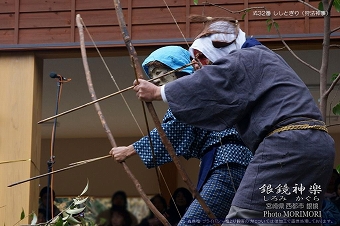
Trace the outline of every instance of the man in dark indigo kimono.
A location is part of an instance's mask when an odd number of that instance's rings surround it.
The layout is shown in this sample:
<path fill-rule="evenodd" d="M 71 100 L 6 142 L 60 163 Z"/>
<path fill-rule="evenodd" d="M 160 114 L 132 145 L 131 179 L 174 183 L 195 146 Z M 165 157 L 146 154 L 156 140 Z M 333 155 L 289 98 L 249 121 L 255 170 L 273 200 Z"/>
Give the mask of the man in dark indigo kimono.
<path fill-rule="evenodd" d="M 162 127 L 173 146 L 177 156 L 183 156 L 185 159 L 196 158 L 201 160 L 199 177 L 197 189 L 207 205 L 219 221 L 222 223 L 230 208 L 232 200 L 244 174 L 247 166 L 252 158 L 252 154 L 248 148 L 244 146 L 235 128 L 228 128 L 220 132 L 209 131 L 186 124 L 176 119 L 169 108 L 163 119 Z M 157 166 L 173 161 L 162 142 L 157 130 L 153 129 L 150 133 L 150 137 L 154 148 L 154 154 L 153 156 L 148 135 L 126 147 L 119 147 L 113 148 L 110 152 L 117 161 L 123 161 L 128 157 L 138 154 L 141 159 L 148 169 Z M 180 68 L 190 63 L 190 55 L 188 51 L 178 46 L 167 46 L 158 49 L 151 53 L 143 62 L 143 67 L 149 78 L 154 78 L 172 70 Z M 216 225 L 209 218 L 197 200 L 194 200 L 190 205 L 178 225 Z M 172 82 L 175 78 L 193 73 L 192 65 L 181 71 L 179 75 L 177 72 L 152 81 L 158 85 L 163 85 L 168 82 Z M 245 34 L 243 38 L 245 41 Z"/>
<path fill-rule="evenodd" d="M 224 223 L 228 225 L 275 225 L 320 224 L 321 211 L 323 198 L 333 168 L 334 156 L 334 141 L 328 133 L 323 121 L 321 114 L 307 87 L 295 72 L 281 57 L 253 39 L 248 39 L 239 49 L 233 36 L 237 36 L 236 32 L 232 32 L 232 22 L 226 23 L 217 23 L 212 21 L 206 25 L 205 30 L 194 42 L 190 51 L 202 54 L 213 63 L 206 66 L 192 74 L 176 80 L 161 87 L 157 87 L 144 80 L 139 80 L 140 84 L 134 87 L 138 98 L 145 101 L 160 100 L 166 101 L 176 118 L 188 124 L 210 130 L 222 130 L 228 127 L 235 125 L 244 142 L 254 154 L 235 196 L 229 213 Z M 213 34 L 232 36 L 224 39 Z M 230 50 L 230 46 L 234 46 L 234 51 L 223 51 Z M 225 42 L 225 46 L 215 45 Z M 236 219 L 241 220 L 236 223 Z"/>

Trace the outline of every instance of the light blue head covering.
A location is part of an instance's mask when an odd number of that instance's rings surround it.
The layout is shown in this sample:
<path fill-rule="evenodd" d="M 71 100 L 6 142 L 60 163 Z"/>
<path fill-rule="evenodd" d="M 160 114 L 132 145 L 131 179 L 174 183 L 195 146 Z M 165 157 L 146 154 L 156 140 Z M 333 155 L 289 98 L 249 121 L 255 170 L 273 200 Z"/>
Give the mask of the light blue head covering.
<path fill-rule="evenodd" d="M 183 48 L 179 46 L 166 46 L 158 49 L 154 51 L 144 60 L 142 64 L 143 68 L 147 75 L 148 75 L 148 68 L 147 64 L 154 61 L 158 61 L 166 65 L 174 70 L 179 68 L 185 65 L 190 63 L 190 53 L 186 50 Z M 182 72 L 185 72 L 189 74 L 193 73 L 193 67 L 190 65 L 182 70 Z"/>

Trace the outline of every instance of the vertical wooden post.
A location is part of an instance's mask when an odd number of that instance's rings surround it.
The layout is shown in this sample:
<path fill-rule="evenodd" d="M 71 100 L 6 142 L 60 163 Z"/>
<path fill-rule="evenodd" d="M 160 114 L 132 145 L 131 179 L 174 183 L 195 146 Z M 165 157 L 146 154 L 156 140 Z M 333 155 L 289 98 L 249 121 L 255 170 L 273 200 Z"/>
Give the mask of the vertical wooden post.
<path fill-rule="evenodd" d="M 40 126 L 36 123 L 41 117 L 42 87 L 42 60 L 35 57 L 33 53 L 12 52 L 10 53 L 0 53 L 0 79 L 1 83 L 0 92 L 1 101 L 0 110 L 0 164 L 0 195 L 0 225 L 13 225 L 19 221 L 22 210 L 24 210 L 26 216 L 33 211 L 37 212 L 38 206 L 38 202 L 39 186 L 38 181 L 34 181 L 9 188 L 8 185 L 14 182 L 33 176 L 38 175 L 40 170 L 41 136 Z M 27 218 L 20 222 L 22 224 L 27 224 L 32 220 Z"/>

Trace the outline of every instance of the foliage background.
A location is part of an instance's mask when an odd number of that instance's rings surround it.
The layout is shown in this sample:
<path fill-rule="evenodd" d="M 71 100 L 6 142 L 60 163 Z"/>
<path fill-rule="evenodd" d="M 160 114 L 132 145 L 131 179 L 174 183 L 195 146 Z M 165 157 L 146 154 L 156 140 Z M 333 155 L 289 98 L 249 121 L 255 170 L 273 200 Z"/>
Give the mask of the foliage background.
<path fill-rule="evenodd" d="M 96 216 L 101 212 L 111 207 L 111 197 L 89 197 L 89 198 L 86 205 L 87 206 L 85 214 L 86 219 L 93 220 L 91 221 L 95 222 Z M 128 197 L 128 210 L 136 216 L 139 222 L 145 217 L 149 214 L 149 209 L 141 197 Z M 72 198 L 74 197 L 57 197 L 55 200 L 55 204 L 61 211 L 65 209 L 72 203 L 73 199 Z M 150 199 L 153 196 L 149 196 Z"/>

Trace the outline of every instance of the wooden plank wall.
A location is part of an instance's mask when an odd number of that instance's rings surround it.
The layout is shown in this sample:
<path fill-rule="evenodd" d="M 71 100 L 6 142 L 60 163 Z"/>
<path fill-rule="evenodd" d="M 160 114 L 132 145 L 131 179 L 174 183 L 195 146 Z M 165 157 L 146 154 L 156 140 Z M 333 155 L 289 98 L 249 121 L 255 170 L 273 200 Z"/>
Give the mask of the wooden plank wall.
<path fill-rule="evenodd" d="M 133 41 L 138 41 L 138 45 L 148 44 L 162 40 L 180 40 L 186 38 L 194 38 L 201 29 L 202 25 L 188 22 L 188 15 L 193 14 L 204 14 L 210 16 L 232 16 L 239 20 L 242 28 L 248 35 L 263 36 L 275 38 L 276 33 L 273 28 L 269 33 L 266 26 L 267 16 L 263 10 L 257 9 L 252 10 L 242 19 L 243 13 L 232 13 L 227 11 L 238 11 L 251 7 L 264 7 L 268 10 L 279 25 L 281 34 L 285 35 L 308 34 L 322 33 L 323 27 L 323 19 L 320 15 L 306 16 L 306 13 L 315 11 L 296 0 L 248 0 L 244 1 L 236 0 L 231 3 L 226 0 L 216 0 L 209 2 L 219 6 L 203 5 L 200 0 L 198 5 L 194 5 L 193 0 L 166 0 L 171 14 L 163 1 L 137 0 L 122 0 L 121 2 L 126 21 Z M 65 43 L 75 43 L 80 41 L 75 21 L 76 14 L 80 14 L 93 39 L 97 42 L 111 42 L 122 45 L 122 39 L 114 9 L 114 4 L 112 0 L 102 0 L 98 1 L 88 0 L 32 0 L 28 1 L 12 0 L 0 0 L 0 45 L 32 44 Z M 338 27 L 340 23 L 340 14 L 334 10 L 332 17 L 332 28 Z M 316 7 L 320 1 L 313 0 L 308 3 Z M 173 16 L 179 25 L 174 24 Z M 85 41 L 90 41 L 88 34 Z M 300 37 L 292 39 L 307 39 Z"/>

